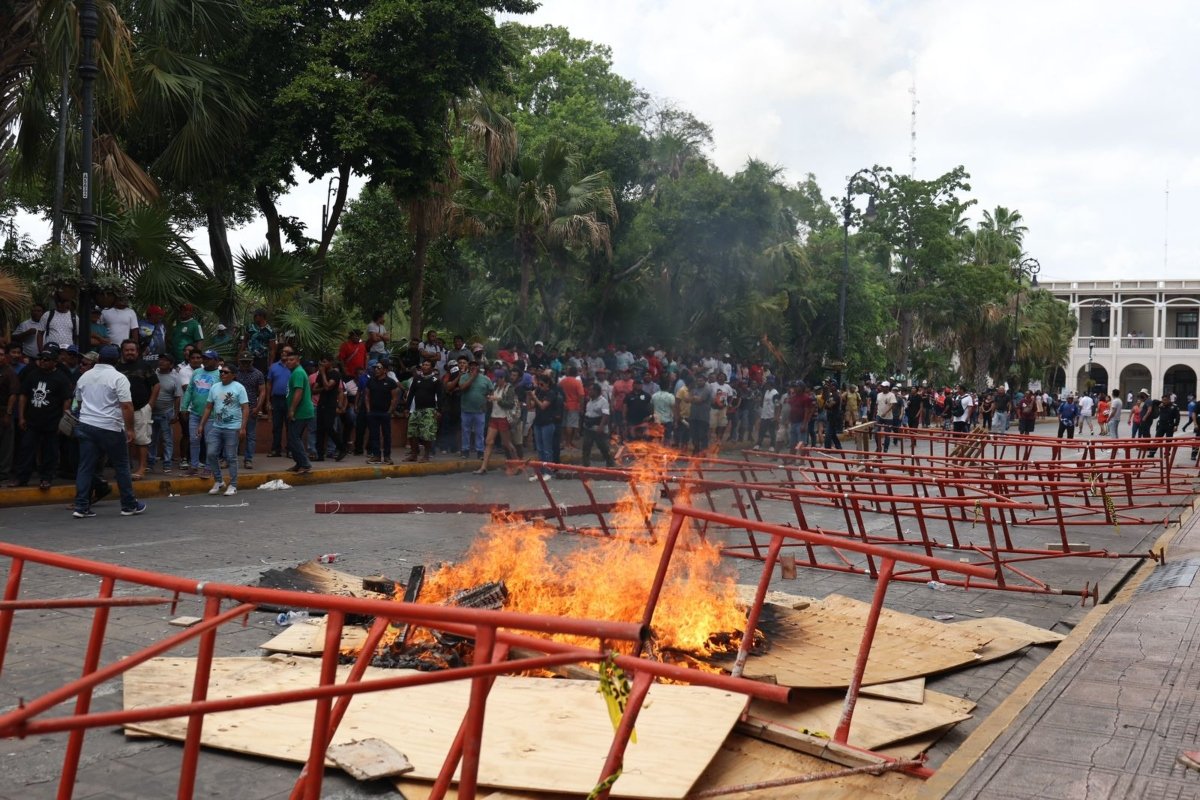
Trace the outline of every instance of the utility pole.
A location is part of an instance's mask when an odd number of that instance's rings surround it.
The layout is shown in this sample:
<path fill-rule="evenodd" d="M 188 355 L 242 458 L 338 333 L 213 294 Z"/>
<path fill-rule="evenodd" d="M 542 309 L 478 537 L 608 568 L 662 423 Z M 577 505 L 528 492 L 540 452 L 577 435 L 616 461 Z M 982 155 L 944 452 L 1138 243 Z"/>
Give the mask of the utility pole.
<path fill-rule="evenodd" d="M 98 17 L 95 0 L 81 0 L 79 15 L 82 44 L 82 55 L 78 69 L 82 84 L 81 127 L 81 201 L 77 224 L 80 242 L 79 265 L 81 284 L 77 313 L 79 318 L 77 343 L 82 353 L 90 349 L 90 325 L 93 240 L 97 225 L 93 210 L 93 165 L 94 85 L 99 70 L 95 61 L 94 48 L 98 33 Z"/>

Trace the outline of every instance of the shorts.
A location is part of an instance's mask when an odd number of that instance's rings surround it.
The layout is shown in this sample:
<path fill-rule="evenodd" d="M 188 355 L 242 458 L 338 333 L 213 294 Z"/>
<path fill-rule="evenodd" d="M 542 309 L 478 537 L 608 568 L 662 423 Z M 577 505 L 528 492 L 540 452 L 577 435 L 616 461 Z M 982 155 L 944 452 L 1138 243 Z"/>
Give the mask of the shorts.
<path fill-rule="evenodd" d="M 434 441 L 437 437 L 438 422 L 435 409 L 431 408 L 413 410 L 409 416 L 407 433 L 409 438 L 429 442 Z"/>
<path fill-rule="evenodd" d="M 576 429 L 580 427 L 580 412 L 577 410 L 572 411 L 568 409 L 565 413 L 565 427 L 573 429 Z"/>
<path fill-rule="evenodd" d="M 133 443 L 138 446 L 148 446 L 151 440 L 152 424 L 152 407 L 148 404 L 134 411 L 133 417 L 134 423 L 134 434 Z"/>
<path fill-rule="evenodd" d="M 488 428 L 503 432 L 511 431 L 511 426 L 507 418 L 500 417 L 493 417 L 489 419 Z"/>

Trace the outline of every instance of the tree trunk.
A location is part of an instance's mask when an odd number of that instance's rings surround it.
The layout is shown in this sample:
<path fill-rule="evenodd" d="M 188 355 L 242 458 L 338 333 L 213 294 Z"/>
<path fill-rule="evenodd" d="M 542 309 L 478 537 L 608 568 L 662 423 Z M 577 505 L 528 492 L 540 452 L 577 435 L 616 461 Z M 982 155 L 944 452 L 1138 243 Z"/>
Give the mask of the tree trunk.
<path fill-rule="evenodd" d="M 899 312 L 899 343 L 897 361 L 895 368 L 900 371 L 904 370 L 911 354 L 914 323 L 914 310 L 902 308 Z"/>
<path fill-rule="evenodd" d="M 532 235 L 527 231 L 522 231 L 519 235 L 518 247 L 520 258 L 519 315 L 522 320 L 527 319 L 529 306 L 530 286 L 534 266 L 535 252 L 535 245 Z"/>
<path fill-rule="evenodd" d="M 277 256 L 282 254 L 282 242 L 278 212 L 269 188 L 264 183 L 255 185 L 255 196 L 257 204 L 267 223 L 267 230 L 266 237 L 270 256 Z"/>
<path fill-rule="evenodd" d="M 423 339 L 422 334 L 425 278 L 429 236 L 428 227 L 424 224 L 423 220 L 419 220 L 413 231 L 414 235 L 414 253 L 412 269 L 412 284 L 410 304 L 410 338 L 419 340 Z M 414 211 L 410 205 L 410 214 Z M 421 213 L 417 209 L 415 213 Z"/>
<path fill-rule="evenodd" d="M 232 328 L 235 322 L 235 312 L 236 282 L 233 261 L 228 240 L 228 233 L 220 203 L 215 201 L 206 206 L 207 225 L 214 276 L 227 294 L 218 311 L 221 321 Z"/>
<path fill-rule="evenodd" d="M 348 191 L 348 183 L 351 172 L 349 162 L 345 162 L 339 166 L 338 179 L 338 186 L 333 205 L 329 212 L 316 254 L 318 261 L 323 262 L 325 258 L 340 220 L 340 216 L 344 209 Z M 323 264 L 318 268 L 323 272 L 324 268 Z"/>

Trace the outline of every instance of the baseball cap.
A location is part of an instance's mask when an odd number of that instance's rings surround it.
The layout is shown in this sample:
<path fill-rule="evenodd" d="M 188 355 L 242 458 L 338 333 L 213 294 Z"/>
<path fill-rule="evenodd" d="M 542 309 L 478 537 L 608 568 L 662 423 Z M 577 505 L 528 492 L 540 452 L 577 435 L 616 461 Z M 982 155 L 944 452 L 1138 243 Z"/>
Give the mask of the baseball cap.
<path fill-rule="evenodd" d="M 106 361 L 110 360 L 115 361 L 120 357 L 120 350 L 114 345 L 108 344 L 101 347 L 98 353 L 98 360 L 102 360 Z M 68 350 L 77 353 L 78 349 L 72 349 L 74 346 Z"/>
<path fill-rule="evenodd" d="M 534 342 L 534 347 L 540 346 L 544 347 L 545 346 L 543 341 L 539 340 Z"/>
<path fill-rule="evenodd" d="M 202 356 L 206 359 L 219 359 L 219 354 L 214 350 L 210 349 L 203 352 Z"/>
<path fill-rule="evenodd" d="M 42 359 L 54 359 L 54 354 L 51 350 L 44 349 L 37 354 L 37 358 Z"/>
<path fill-rule="evenodd" d="M 226 331 L 227 327 L 223 324 L 218 324 L 217 326 L 217 330 L 220 331 Z"/>
<path fill-rule="evenodd" d="M 75 354 L 81 353 L 76 344 L 71 344 L 66 348 L 65 348 L 67 352 Z M 115 347 L 115 345 L 106 345 L 109 347 Z"/>
<path fill-rule="evenodd" d="M 95 350 L 89 351 L 82 356 L 83 360 L 90 362 L 95 362 L 99 360 L 99 355 Z M 110 347 L 116 347 L 111 345 L 107 345 Z"/>
<path fill-rule="evenodd" d="M 451 364 L 448 368 L 448 374 L 453 375 L 457 375 L 460 371 L 459 367 L 455 364 Z"/>
<path fill-rule="evenodd" d="M 164 314 L 164 310 L 160 306 L 156 305 L 152 305 L 147 308 L 147 315 L 160 315 Z"/>
<path fill-rule="evenodd" d="M 890 387 L 890 382 L 885 380 L 880 383 L 881 388 L 882 387 Z"/>

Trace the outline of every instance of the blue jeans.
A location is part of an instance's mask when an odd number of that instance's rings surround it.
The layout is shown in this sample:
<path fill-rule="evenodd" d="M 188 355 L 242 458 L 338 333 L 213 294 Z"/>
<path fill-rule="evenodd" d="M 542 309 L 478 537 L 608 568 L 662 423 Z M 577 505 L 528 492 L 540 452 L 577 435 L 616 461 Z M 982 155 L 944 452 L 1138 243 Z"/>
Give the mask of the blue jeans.
<path fill-rule="evenodd" d="M 190 451 L 190 467 L 195 470 L 199 465 L 201 442 L 201 438 L 198 427 L 200 420 L 200 415 L 193 413 L 188 415 L 188 427 Z"/>
<path fill-rule="evenodd" d="M 152 432 L 148 463 L 152 466 L 156 463 L 160 441 L 162 449 L 164 466 L 171 466 L 174 454 L 174 438 L 172 428 L 172 423 L 174 416 L 173 410 L 170 414 L 152 414 Z"/>
<path fill-rule="evenodd" d="M 996 411 L 993 416 L 993 424 L 992 428 L 993 432 L 1003 433 L 1007 431 L 1009 422 L 1009 416 L 1008 412 Z"/>
<path fill-rule="evenodd" d="M 235 429 L 223 429 L 210 424 L 205 433 L 207 445 L 207 464 L 213 475 L 214 479 L 217 483 L 222 483 L 222 474 L 219 460 L 223 457 L 227 461 L 230 480 L 230 485 L 237 486 L 237 455 L 239 440 L 239 431 Z"/>
<path fill-rule="evenodd" d="M 122 510 L 133 510 L 138 502 L 134 494 L 125 433 L 121 431 L 112 431 L 81 423 L 77 427 L 76 433 L 79 443 L 79 462 L 76 478 L 76 494 L 74 506 L 76 511 L 85 512 L 90 508 L 90 497 L 94 483 L 99 477 L 97 468 L 102 456 L 107 456 L 109 462 L 115 469 Z"/>
<path fill-rule="evenodd" d="M 535 425 L 533 430 L 535 444 L 539 460 L 545 462 L 554 462 L 554 440 L 556 427 L 554 423 L 550 423 L 545 425 Z"/>
<path fill-rule="evenodd" d="M 272 429 L 271 452 L 276 453 L 281 452 L 284 428 L 287 420 L 287 394 L 271 395 L 270 399 L 271 411 Z"/>
<path fill-rule="evenodd" d="M 307 432 L 313 420 L 310 418 L 303 420 L 298 419 L 290 421 L 287 426 L 287 438 L 290 457 L 295 461 L 297 467 L 304 469 L 312 468 L 307 453 Z"/>
<path fill-rule="evenodd" d="M 804 422 L 789 422 L 789 447 L 794 448 L 802 442 L 806 440 L 806 433 L 805 435 L 806 425 Z"/>
<path fill-rule="evenodd" d="M 485 412 L 470 412 L 462 411 L 461 416 L 461 424 L 462 428 L 461 439 L 461 452 L 465 454 L 471 450 L 472 438 L 474 436 L 474 449 L 476 453 L 482 454 L 484 448 L 485 434 Z M 553 461 L 553 458 L 546 458 L 547 461 Z"/>
<path fill-rule="evenodd" d="M 245 461 L 249 463 L 253 461 L 256 445 L 257 417 L 250 409 L 250 418 L 247 423 L 246 431 L 244 457 Z M 253 403 L 249 408 L 253 409 Z"/>

